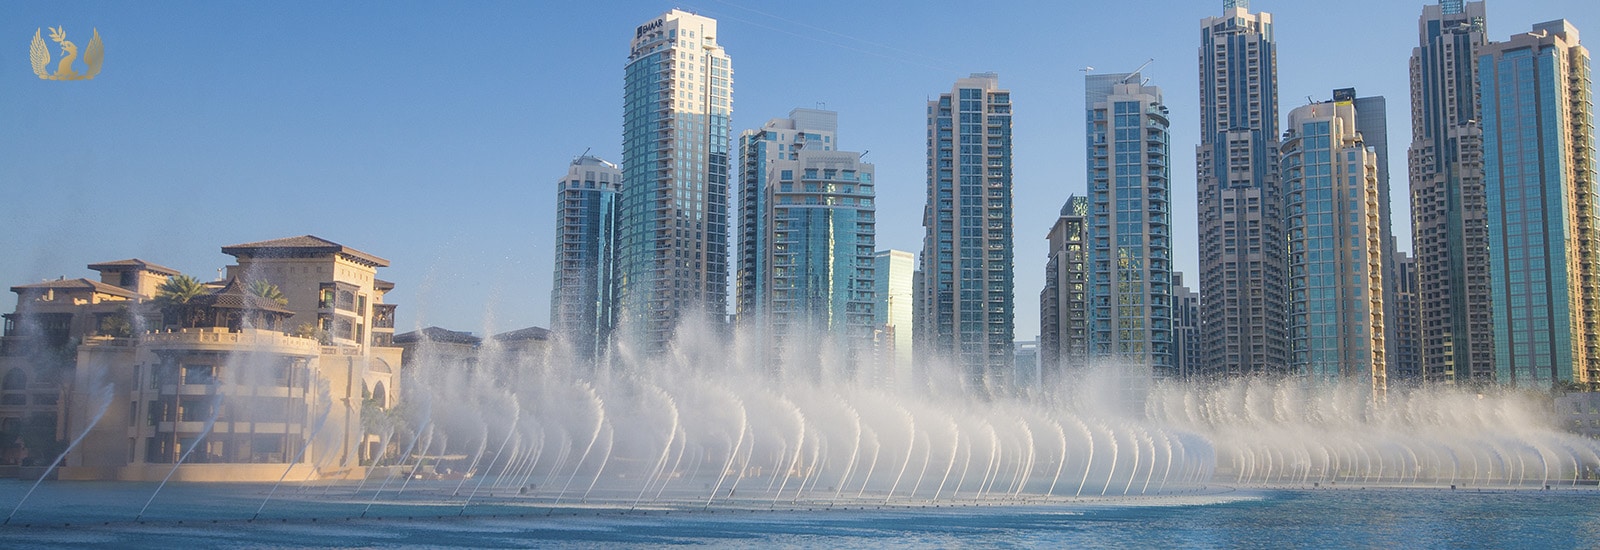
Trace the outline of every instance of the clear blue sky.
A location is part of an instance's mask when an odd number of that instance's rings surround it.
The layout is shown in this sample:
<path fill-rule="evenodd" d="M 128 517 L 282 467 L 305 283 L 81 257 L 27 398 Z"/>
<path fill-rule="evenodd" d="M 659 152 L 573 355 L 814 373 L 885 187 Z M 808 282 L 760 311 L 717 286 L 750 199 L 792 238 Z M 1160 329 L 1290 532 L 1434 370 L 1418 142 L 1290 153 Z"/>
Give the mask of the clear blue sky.
<path fill-rule="evenodd" d="M 622 71 L 633 27 L 675 7 L 715 17 L 735 70 L 734 126 L 743 130 L 819 102 L 840 113 L 841 147 L 868 152 L 879 176 L 880 247 L 919 251 L 924 187 L 924 102 L 970 72 L 997 71 L 1014 100 L 1018 339 L 1036 335 L 1046 233 L 1067 195 L 1083 189 L 1082 67 L 1121 73 L 1155 58 L 1143 73 L 1164 90 L 1172 118 L 1178 268 L 1196 272 L 1193 150 L 1197 135 L 1198 20 L 1221 12 L 1221 1 L 1128 0 L 1117 2 L 853 2 L 749 3 L 715 0 L 637 2 L 248 2 L 5 2 L 0 8 L 0 274 L 4 287 L 60 276 L 86 278 L 88 263 L 138 256 L 207 279 L 233 259 L 219 252 L 224 245 L 310 233 L 384 257 L 394 264 L 379 276 L 399 284 L 387 301 L 400 303 L 399 330 L 431 325 L 483 333 L 547 324 L 553 241 L 554 183 L 582 151 L 620 161 Z M 1388 98 L 1397 233 L 1409 250 L 1404 159 L 1409 137 L 1408 68 L 1422 1 L 1366 0 L 1335 2 L 1256 0 L 1253 8 L 1275 14 L 1282 112 L 1346 86 Z M 32 75 L 27 50 L 36 28 L 61 25 L 81 49 L 97 27 L 107 49 L 104 71 L 93 81 L 47 82 Z M 1600 11 L 1591 0 L 1489 0 L 1489 35 L 1500 41 L 1541 21 L 1568 18 L 1582 31 L 1600 33 Z"/>

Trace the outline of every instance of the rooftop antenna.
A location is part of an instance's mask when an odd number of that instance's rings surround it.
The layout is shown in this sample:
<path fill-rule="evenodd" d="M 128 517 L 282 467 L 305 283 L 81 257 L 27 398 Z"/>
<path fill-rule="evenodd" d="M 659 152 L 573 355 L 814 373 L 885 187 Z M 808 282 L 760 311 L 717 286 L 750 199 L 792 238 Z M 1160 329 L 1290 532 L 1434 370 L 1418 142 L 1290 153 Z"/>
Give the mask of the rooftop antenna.
<path fill-rule="evenodd" d="M 1139 72 L 1150 64 L 1154 62 L 1154 58 L 1151 58 L 1132 71 L 1119 83 L 1126 84 L 1133 76 L 1138 74 Z"/>

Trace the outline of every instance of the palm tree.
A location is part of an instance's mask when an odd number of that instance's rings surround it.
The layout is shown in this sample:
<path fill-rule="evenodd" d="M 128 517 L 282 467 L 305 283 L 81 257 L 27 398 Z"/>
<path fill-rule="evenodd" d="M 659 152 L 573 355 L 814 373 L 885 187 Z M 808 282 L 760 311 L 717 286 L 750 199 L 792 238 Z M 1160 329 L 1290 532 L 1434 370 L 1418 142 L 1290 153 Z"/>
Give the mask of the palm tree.
<path fill-rule="evenodd" d="M 193 299 L 206 293 L 206 287 L 194 278 L 189 276 L 180 274 L 169 278 L 158 287 L 155 301 L 168 319 L 176 318 L 177 322 L 168 324 L 190 324 L 190 303 Z"/>
<path fill-rule="evenodd" d="M 247 289 L 249 293 L 272 301 L 279 306 L 287 306 L 288 300 L 283 294 L 278 286 L 265 280 L 255 280 L 250 283 Z"/>

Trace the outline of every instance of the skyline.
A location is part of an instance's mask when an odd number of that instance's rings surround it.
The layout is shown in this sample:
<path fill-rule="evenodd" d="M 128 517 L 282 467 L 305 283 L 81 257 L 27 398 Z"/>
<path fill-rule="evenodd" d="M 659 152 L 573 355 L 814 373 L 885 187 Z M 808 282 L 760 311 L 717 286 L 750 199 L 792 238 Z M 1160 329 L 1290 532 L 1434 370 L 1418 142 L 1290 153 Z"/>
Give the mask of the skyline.
<path fill-rule="evenodd" d="M 573 158 L 585 153 L 621 162 L 622 70 L 634 25 L 676 6 L 717 19 L 735 71 L 733 133 L 819 102 L 839 114 L 841 132 L 879 168 L 879 249 L 920 251 L 926 101 L 969 72 L 996 71 L 1016 102 L 1016 337 L 1030 340 L 1039 327 L 1036 296 L 1043 283 L 1047 231 L 1069 194 L 1083 194 L 1082 121 L 1083 65 L 1104 73 L 1128 71 L 1155 57 L 1143 72 L 1164 90 L 1171 117 L 1175 268 L 1198 281 L 1193 149 L 1200 135 L 1195 65 L 1200 19 L 1221 14 L 1222 2 L 1198 2 L 1176 11 L 1163 2 L 1136 1 L 1102 18 L 1075 18 L 1058 5 L 1026 4 L 1029 17 L 1002 19 L 1003 29 L 975 47 L 949 47 L 933 29 L 967 20 L 940 5 L 903 11 L 877 6 L 852 6 L 850 20 L 824 21 L 830 9 L 745 8 L 715 0 L 688 4 L 633 1 L 594 18 L 576 6 L 409 6 L 406 14 L 377 13 L 354 6 L 322 7 L 314 17 L 280 6 L 187 6 L 154 14 L 118 4 L 17 4 L 0 27 L 0 120 L 15 131 L 0 135 L 0 180 L 8 191 L 7 228 L 0 233 L 0 282 L 8 287 L 61 276 L 86 277 L 86 264 L 138 256 L 207 280 L 228 261 L 216 244 L 313 234 L 389 259 L 400 332 L 431 325 L 483 334 L 548 323 L 557 182 Z M 1251 10 L 1272 12 L 1278 31 L 1281 113 L 1344 87 L 1390 99 L 1391 166 L 1405 174 L 1402 140 L 1410 131 L 1406 69 L 1423 3 L 1362 3 L 1366 9 L 1332 13 L 1299 3 L 1257 0 Z M 64 25 L 71 40 L 84 42 L 94 28 L 105 38 L 105 70 L 93 81 L 39 81 L 22 58 L 35 28 Z M 1576 1 L 1488 2 L 1488 38 L 1500 42 L 1541 22 L 1565 17 L 1581 30 L 1596 29 L 1597 16 Z M 1394 229 L 1402 249 L 1410 250 L 1409 201 L 1396 192 Z M 1320 40 L 1309 33 L 1358 24 L 1369 31 L 1354 40 Z M 1157 42 L 1128 47 L 1124 25 L 1136 23 Z M 1059 47 L 1067 55 L 1040 57 L 1045 45 Z M 1374 59 L 1370 68 L 1336 60 Z"/>

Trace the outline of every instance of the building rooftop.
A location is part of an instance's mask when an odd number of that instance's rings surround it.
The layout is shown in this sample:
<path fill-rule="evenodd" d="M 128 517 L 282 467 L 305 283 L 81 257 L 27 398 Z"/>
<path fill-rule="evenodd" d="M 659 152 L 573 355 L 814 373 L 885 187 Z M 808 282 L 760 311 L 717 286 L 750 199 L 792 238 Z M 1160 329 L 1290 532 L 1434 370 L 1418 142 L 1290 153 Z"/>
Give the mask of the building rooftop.
<path fill-rule="evenodd" d="M 595 156 L 585 154 L 574 159 L 571 163 L 572 166 L 601 166 L 612 169 L 619 169 L 618 165 Z"/>
<path fill-rule="evenodd" d="M 104 272 L 107 271 L 122 271 L 131 268 L 154 272 L 163 275 L 174 276 L 182 274 L 178 270 L 134 258 L 129 259 L 91 264 L 86 267 L 91 270 Z"/>
<path fill-rule="evenodd" d="M 243 309 L 264 311 L 288 315 L 292 315 L 293 311 L 289 310 L 270 299 L 259 296 L 249 292 L 246 286 L 237 278 L 231 278 L 223 286 L 210 294 L 201 296 L 196 298 L 196 303 L 203 306 L 230 309 Z"/>
<path fill-rule="evenodd" d="M 424 341 L 430 342 L 468 344 L 476 345 L 481 343 L 481 338 L 475 336 L 468 332 L 452 331 L 435 326 L 431 326 L 419 330 L 395 335 L 392 341 L 396 344 L 406 344 Z"/>
<path fill-rule="evenodd" d="M 309 253 L 314 254 L 342 254 L 368 262 L 378 267 L 389 267 L 388 260 L 312 235 L 299 236 L 227 246 L 223 247 L 221 252 L 239 257 L 291 257 Z"/>
<path fill-rule="evenodd" d="M 52 289 L 65 290 L 88 290 L 132 299 L 143 298 L 139 294 L 120 287 L 83 278 L 76 279 L 61 279 L 31 284 L 19 285 L 11 287 L 12 292 L 20 293 L 27 290 L 48 290 Z"/>
<path fill-rule="evenodd" d="M 492 338 L 497 341 L 503 342 L 529 340 L 548 340 L 551 334 L 549 330 L 539 327 L 529 327 L 494 335 Z"/>

